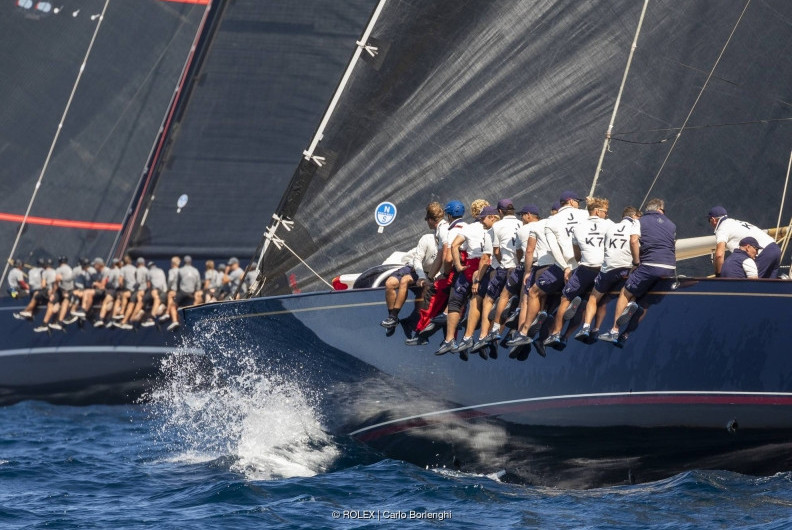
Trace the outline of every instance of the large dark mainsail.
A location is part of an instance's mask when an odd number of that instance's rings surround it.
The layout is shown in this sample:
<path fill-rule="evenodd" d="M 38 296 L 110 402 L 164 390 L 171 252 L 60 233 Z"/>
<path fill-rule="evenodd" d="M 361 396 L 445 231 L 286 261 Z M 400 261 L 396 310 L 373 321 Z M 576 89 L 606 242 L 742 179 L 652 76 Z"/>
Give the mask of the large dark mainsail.
<path fill-rule="evenodd" d="M 29 214 L 37 219 L 28 221 L 13 257 L 29 260 L 39 256 L 106 256 L 112 247 L 183 67 L 206 6 L 201 4 L 147 0 L 132 2 L 109 2 L 103 18 L 104 0 L 84 0 L 49 4 L 50 11 L 42 11 L 36 1 L 28 7 L 18 7 L 15 2 L 4 2 L 0 10 L 0 29 L 5 47 L 0 56 L 0 71 L 4 72 L 0 86 L 0 220 L 0 248 L 8 256 L 46 160 L 47 155 L 96 28 L 100 24 L 58 139 Z"/>
<path fill-rule="evenodd" d="M 260 268 L 264 282 L 260 295 L 289 292 L 289 277 L 304 291 L 327 288 L 300 259 L 326 280 L 341 272 L 360 271 L 383 260 L 394 249 L 408 250 L 425 230 L 422 211 L 429 201 L 513 198 L 516 204 L 537 203 L 546 211 L 562 190 L 572 189 L 584 195 L 590 188 L 643 3 L 623 0 L 590 2 L 386 1 L 369 40 L 381 51 L 375 60 L 358 62 L 313 155 L 324 157 L 323 166 L 303 158 L 276 213 L 291 225 L 271 221 L 270 232 L 287 245 L 267 245 Z M 787 167 L 792 110 L 787 98 L 792 88 L 792 62 L 784 60 L 791 45 L 792 4 L 783 1 L 649 2 L 612 136 L 594 194 L 610 198 L 613 218 L 627 205 L 641 206 L 647 197 L 663 197 L 681 238 L 710 234 L 705 214 L 714 203 L 726 206 L 733 215 L 765 227 L 776 226 Z M 373 212 L 381 201 L 392 201 L 400 212 L 395 222 L 378 235 Z M 707 274 L 710 267 L 702 261 L 679 264 L 680 273 Z M 785 225 L 789 216 L 788 206 L 781 216 Z"/>
<path fill-rule="evenodd" d="M 304 140 L 314 129 L 350 54 L 350 48 L 373 7 L 375 0 L 312 0 L 264 2 L 257 0 L 240 0 L 233 2 L 215 2 L 219 18 L 189 90 L 169 132 L 168 140 L 133 224 L 128 249 L 132 254 L 159 257 L 185 253 L 203 257 L 250 257 L 290 178 L 294 161 L 304 149 Z M 188 204 L 178 212 L 177 199 L 187 194 Z"/>

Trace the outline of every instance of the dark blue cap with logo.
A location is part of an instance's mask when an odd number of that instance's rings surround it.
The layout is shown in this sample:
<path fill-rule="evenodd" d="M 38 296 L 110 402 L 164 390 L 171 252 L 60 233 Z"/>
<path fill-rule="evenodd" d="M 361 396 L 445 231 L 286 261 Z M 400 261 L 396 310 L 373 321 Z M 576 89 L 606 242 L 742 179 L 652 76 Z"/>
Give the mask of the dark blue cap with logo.
<path fill-rule="evenodd" d="M 483 208 L 477 218 L 479 221 L 490 215 L 500 216 L 498 208 L 494 206 L 488 205 Z"/>
<path fill-rule="evenodd" d="M 763 248 L 754 237 L 747 236 L 740 240 L 739 245 L 740 247 L 748 245 L 752 246 L 756 249 L 758 250 Z"/>

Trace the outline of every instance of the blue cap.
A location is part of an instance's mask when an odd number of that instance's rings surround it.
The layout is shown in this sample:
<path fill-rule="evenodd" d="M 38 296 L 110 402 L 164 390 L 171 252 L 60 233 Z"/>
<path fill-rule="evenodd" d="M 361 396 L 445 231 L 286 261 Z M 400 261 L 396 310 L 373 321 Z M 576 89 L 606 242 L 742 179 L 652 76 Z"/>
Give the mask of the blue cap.
<path fill-rule="evenodd" d="M 579 202 L 583 201 L 582 200 L 578 195 L 578 194 L 572 191 L 567 190 L 562 193 L 560 197 L 559 202 L 560 203 L 568 202 L 570 200 L 575 200 Z"/>
<path fill-rule="evenodd" d="M 447 203 L 444 209 L 445 213 L 455 218 L 464 216 L 465 211 L 465 207 L 463 203 L 457 200 L 455 200 Z"/>
<path fill-rule="evenodd" d="M 539 216 L 540 215 L 539 208 L 533 204 L 529 204 L 522 207 L 517 213 L 520 215 L 527 214 L 531 214 Z"/>
<path fill-rule="evenodd" d="M 561 207 L 560 201 L 555 201 L 551 207 L 551 210 L 555 210 L 558 211 Z"/>
<path fill-rule="evenodd" d="M 727 215 L 727 212 L 725 208 L 721 206 L 714 206 L 709 210 L 708 214 L 708 218 L 712 217 L 713 218 L 719 218 Z"/>
<path fill-rule="evenodd" d="M 497 208 L 501 210 L 506 210 L 510 208 L 514 208 L 513 201 L 510 199 L 500 199 L 497 204 Z"/>
<path fill-rule="evenodd" d="M 477 218 L 478 220 L 482 220 L 485 217 L 491 215 L 500 216 L 498 208 L 494 206 L 488 205 L 483 208 Z"/>
<path fill-rule="evenodd" d="M 740 240 L 739 245 L 740 247 L 748 245 L 752 246 L 756 249 L 758 250 L 763 248 L 758 242 L 755 238 L 748 236 Z"/>

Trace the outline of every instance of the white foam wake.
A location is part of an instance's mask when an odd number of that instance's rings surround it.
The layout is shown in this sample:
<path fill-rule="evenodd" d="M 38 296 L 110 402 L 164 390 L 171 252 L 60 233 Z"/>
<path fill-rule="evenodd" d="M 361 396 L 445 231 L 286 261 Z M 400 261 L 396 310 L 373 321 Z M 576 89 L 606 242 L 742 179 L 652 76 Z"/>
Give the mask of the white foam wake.
<path fill-rule="evenodd" d="M 158 437 L 168 446 L 175 460 L 187 463 L 195 463 L 209 460 L 228 459 L 230 469 L 254 480 L 264 480 L 298 476 L 310 476 L 326 470 L 340 455 L 340 451 L 322 427 L 321 418 L 316 408 L 317 399 L 311 389 L 302 388 L 296 380 L 261 369 L 256 353 L 235 346 L 222 349 L 211 372 L 202 371 L 188 355 L 176 355 L 168 360 L 165 367 L 166 383 L 150 396 L 159 427 Z"/>

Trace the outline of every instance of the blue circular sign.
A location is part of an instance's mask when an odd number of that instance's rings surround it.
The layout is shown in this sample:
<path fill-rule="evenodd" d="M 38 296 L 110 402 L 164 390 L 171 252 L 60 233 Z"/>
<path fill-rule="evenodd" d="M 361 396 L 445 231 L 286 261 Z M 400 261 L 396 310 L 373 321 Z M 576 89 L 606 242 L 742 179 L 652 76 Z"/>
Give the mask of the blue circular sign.
<path fill-rule="evenodd" d="M 392 202 L 382 202 L 377 207 L 375 211 L 375 219 L 378 225 L 382 227 L 387 226 L 393 222 L 397 214 L 397 208 Z"/>

